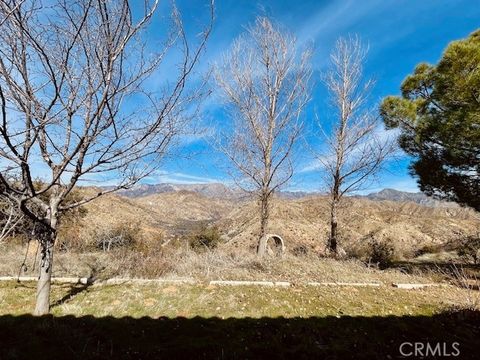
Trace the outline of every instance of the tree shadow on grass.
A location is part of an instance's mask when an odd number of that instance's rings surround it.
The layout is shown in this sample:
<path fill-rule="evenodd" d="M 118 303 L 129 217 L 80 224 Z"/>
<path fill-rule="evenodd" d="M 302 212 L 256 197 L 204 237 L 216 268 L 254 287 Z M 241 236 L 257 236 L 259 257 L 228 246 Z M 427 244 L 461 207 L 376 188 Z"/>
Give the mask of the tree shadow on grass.
<path fill-rule="evenodd" d="M 54 302 L 50 307 L 53 308 L 61 305 L 67 302 L 72 299 L 77 295 L 81 293 L 86 292 L 94 283 L 98 275 L 102 270 L 94 266 L 90 266 L 90 275 L 86 280 L 86 284 L 78 284 L 80 283 L 70 285 L 69 291 L 60 299 Z"/>
<path fill-rule="evenodd" d="M 61 305 L 68 302 L 69 301 L 79 294 L 87 291 L 88 289 L 93 283 L 87 281 L 87 283 L 85 284 L 75 284 L 70 286 L 70 288 L 66 294 L 60 299 L 59 299 L 52 304 L 51 303 L 51 308 L 53 308 Z"/>
<path fill-rule="evenodd" d="M 404 358 L 398 349 L 403 342 L 437 345 L 441 342 L 442 351 L 452 354 L 454 341 L 459 343 L 460 359 L 478 359 L 478 347 L 480 343 L 480 312 L 444 313 L 431 316 L 350 317 L 274 318 L 176 318 L 120 318 L 108 317 L 96 318 L 92 316 L 34 317 L 29 315 L 13 316 L 0 316 L 0 359 L 211 359 L 346 359 L 374 359 L 421 358 L 412 356 Z M 413 345 L 407 345 L 403 352 L 408 354 L 413 351 Z"/>

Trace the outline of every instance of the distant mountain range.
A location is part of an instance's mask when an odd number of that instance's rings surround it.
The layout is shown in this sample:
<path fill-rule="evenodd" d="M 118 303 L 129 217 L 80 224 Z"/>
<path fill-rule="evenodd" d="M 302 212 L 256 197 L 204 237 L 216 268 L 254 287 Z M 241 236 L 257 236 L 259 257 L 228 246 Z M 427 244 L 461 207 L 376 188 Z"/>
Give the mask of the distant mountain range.
<path fill-rule="evenodd" d="M 161 183 L 159 184 L 138 184 L 129 189 L 119 191 L 119 194 L 128 197 L 135 198 L 148 196 L 156 194 L 169 193 L 185 191 L 199 194 L 209 198 L 220 199 L 237 199 L 248 198 L 250 195 L 239 189 L 233 189 L 221 183 L 209 183 L 187 184 L 181 184 Z M 311 195 L 318 194 L 313 192 L 295 191 L 283 191 L 279 193 L 280 197 L 288 199 L 296 199 Z"/>
<path fill-rule="evenodd" d="M 379 201 L 385 200 L 389 201 L 404 202 L 413 202 L 421 205 L 433 207 L 454 207 L 459 206 L 452 202 L 443 201 L 435 199 L 424 194 L 420 192 L 413 193 L 396 190 L 387 188 L 380 191 L 363 196 L 362 197 L 370 199 L 370 200 Z"/>
<path fill-rule="evenodd" d="M 136 198 L 148 196 L 156 194 L 180 192 L 191 192 L 199 194 L 209 198 L 220 199 L 238 199 L 247 198 L 248 194 L 238 189 L 233 189 L 221 183 L 183 184 L 159 183 L 161 184 L 138 184 L 130 189 L 120 191 L 119 194 L 127 197 Z M 436 207 L 448 207 L 457 206 L 456 204 L 449 202 L 442 201 L 431 198 L 420 192 L 414 193 L 401 191 L 393 189 L 384 189 L 380 191 L 361 196 L 357 195 L 354 197 L 366 198 L 370 200 L 379 201 L 412 202 L 425 206 Z M 314 195 L 318 195 L 321 193 L 301 191 L 281 191 L 278 196 L 287 199 L 297 199 Z"/>
<path fill-rule="evenodd" d="M 244 196 L 244 193 L 239 190 L 232 189 L 221 183 L 186 184 L 181 184 L 162 183 L 158 184 L 138 184 L 129 189 L 119 191 L 119 194 L 129 197 L 135 198 L 148 196 L 156 194 L 186 191 L 197 193 L 210 198 L 240 198 Z"/>

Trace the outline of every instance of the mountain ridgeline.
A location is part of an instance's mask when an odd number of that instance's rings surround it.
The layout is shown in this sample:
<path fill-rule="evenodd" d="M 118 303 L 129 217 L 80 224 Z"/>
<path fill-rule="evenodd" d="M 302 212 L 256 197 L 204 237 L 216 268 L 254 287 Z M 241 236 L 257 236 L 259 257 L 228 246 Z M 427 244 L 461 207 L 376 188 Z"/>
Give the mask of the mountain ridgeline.
<path fill-rule="evenodd" d="M 205 183 L 183 184 L 160 183 L 158 184 L 139 184 L 129 189 L 120 191 L 119 194 L 126 197 L 133 198 L 145 197 L 157 194 L 184 192 L 190 192 L 198 194 L 208 198 L 235 200 L 247 199 L 251 196 L 242 190 L 233 188 L 221 183 Z M 375 201 L 411 202 L 430 207 L 457 207 L 458 205 L 454 203 L 435 199 L 420 192 L 407 192 L 387 188 L 380 191 L 370 193 L 366 195 L 358 195 L 352 196 L 358 198 L 364 198 Z M 322 195 L 320 192 L 298 191 L 282 191 L 277 194 L 279 198 L 288 199 L 300 199 L 306 197 Z"/>
<path fill-rule="evenodd" d="M 407 202 L 413 202 L 422 205 L 432 207 L 459 207 L 456 203 L 436 199 L 428 196 L 420 192 L 413 193 L 411 192 L 406 192 L 388 188 L 380 191 L 371 193 L 365 196 L 368 199 L 376 201 L 384 201 Z"/>
<path fill-rule="evenodd" d="M 136 198 L 149 196 L 157 194 L 183 192 L 190 192 L 198 194 L 208 198 L 219 199 L 238 200 L 250 198 L 250 194 L 240 189 L 233 188 L 221 183 L 205 183 L 183 184 L 162 183 L 158 184 L 138 184 L 129 189 L 119 191 L 119 194 L 131 198 Z M 295 199 L 313 195 L 317 195 L 320 193 L 300 191 L 283 191 L 279 193 L 279 197 L 287 199 Z"/>

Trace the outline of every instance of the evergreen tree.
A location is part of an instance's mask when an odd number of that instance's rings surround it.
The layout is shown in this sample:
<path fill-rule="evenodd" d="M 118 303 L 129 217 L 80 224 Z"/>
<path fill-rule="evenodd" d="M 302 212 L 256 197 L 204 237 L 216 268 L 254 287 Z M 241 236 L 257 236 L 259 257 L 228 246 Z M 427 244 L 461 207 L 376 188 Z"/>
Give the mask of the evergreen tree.
<path fill-rule="evenodd" d="M 450 43 L 437 65 L 419 64 L 412 75 L 408 76 L 401 85 L 402 96 L 389 96 L 384 99 L 380 111 L 387 128 L 399 128 L 401 132 L 399 139 L 400 146 L 409 154 L 413 156 L 414 160 L 410 167 L 412 174 L 417 176 L 420 188 L 426 194 L 460 203 L 480 211 L 480 29 L 465 39 Z"/>

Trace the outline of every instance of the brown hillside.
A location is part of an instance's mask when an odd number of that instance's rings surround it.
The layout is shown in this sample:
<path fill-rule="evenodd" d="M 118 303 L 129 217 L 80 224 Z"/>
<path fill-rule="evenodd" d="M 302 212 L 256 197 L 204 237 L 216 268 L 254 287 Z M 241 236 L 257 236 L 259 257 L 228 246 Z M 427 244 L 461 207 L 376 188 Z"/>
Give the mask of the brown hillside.
<path fill-rule="evenodd" d="M 231 211 L 233 204 L 224 200 L 212 199 L 189 191 L 182 191 L 173 193 L 163 193 L 134 199 L 116 195 L 106 195 L 86 204 L 87 214 L 81 221 L 82 231 L 85 234 L 99 228 L 131 223 L 138 224 L 148 239 L 158 238 L 160 234 L 167 238 L 171 236 L 183 234 L 190 231 L 195 224 L 201 222 L 211 223 L 223 217 Z"/>
<path fill-rule="evenodd" d="M 430 244 L 438 244 L 480 231 L 479 215 L 470 210 L 461 208 L 431 208 L 411 203 L 404 203 L 385 201 L 371 201 L 366 199 L 348 198 L 344 203 L 340 213 L 341 223 L 340 233 L 344 241 L 344 245 L 353 245 L 364 240 L 366 235 L 371 234 L 374 238 L 384 241 L 391 241 L 399 250 L 408 251 Z M 305 245 L 321 253 L 325 248 L 325 243 L 328 231 L 328 199 L 324 197 L 312 197 L 295 200 L 276 199 L 273 209 L 268 232 L 276 233 L 284 237 L 287 247 L 291 249 L 299 245 Z M 258 228 L 254 203 L 243 203 L 218 223 L 224 230 L 231 245 L 238 246 L 254 247 L 256 242 L 255 236 Z"/>
<path fill-rule="evenodd" d="M 258 228 L 256 207 L 254 201 L 236 201 L 211 198 L 188 191 L 179 191 L 152 195 L 139 198 L 128 198 L 116 195 L 105 196 L 87 205 L 88 214 L 82 221 L 82 231 L 87 232 L 102 226 L 124 223 L 138 223 L 148 238 L 157 238 L 161 233 L 166 238 L 189 233 L 198 222 L 216 224 L 224 235 L 226 246 L 241 247 L 255 247 Z M 395 246 L 403 251 L 411 251 L 426 245 L 439 244 L 457 239 L 480 231 L 480 216 L 472 210 L 461 208 L 432 208 L 409 202 L 373 201 L 359 198 L 347 198 L 340 212 L 341 224 L 340 232 L 345 246 L 349 246 L 364 242 L 368 233 L 379 240 L 392 242 Z M 321 253 L 325 248 L 325 242 L 328 231 L 328 201 L 325 197 L 315 196 L 298 199 L 275 199 L 271 214 L 271 219 L 268 231 L 282 235 L 289 250 L 299 245 L 304 245 Z"/>
<path fill-rule="evenodd" d="M 189 191 L 178 191 L 180 192 L 164 193 L 138 198 L 132 201 L 157 219 L 162 228 L 171 234 L 181 234 L 190 231 L 192 226 L 199 222 L 211 223 L 225 217 L 232 209 L 235 205 L 230 201 L 211 198 Z"/>

